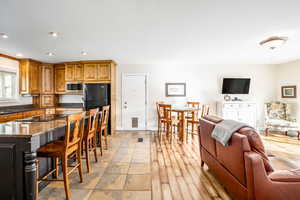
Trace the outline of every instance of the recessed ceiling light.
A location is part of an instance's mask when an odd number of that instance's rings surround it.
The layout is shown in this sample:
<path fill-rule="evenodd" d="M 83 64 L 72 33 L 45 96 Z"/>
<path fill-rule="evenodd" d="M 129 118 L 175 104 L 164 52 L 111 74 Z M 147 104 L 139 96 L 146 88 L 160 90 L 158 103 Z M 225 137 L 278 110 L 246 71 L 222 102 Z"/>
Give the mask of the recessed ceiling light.
<path fill-rule="evenodd" d="M 49 32 L 49 35 L 53 37 L 58 37 L 58 32 Z"/>
<path fill-rule="evenodd" d="M 86 54 L 87 56 L 87 52 L 83 51 L 80 53 L 85 56 Z"/>
<path fill-rule="evenodd" d="M 17 53 L 16 56 L 19 57 L 23 57 L 23 54 L 21 53 Z"/>
<path fill-rule="evenodd" d="M 54 53 L 50 52 L 48 52 L 47 55 L 50 56 L 54 56 Z"/>
<path fill-rule="evenodd" d="M 0 36 L 5 39 L 9 38 L 8 37 L 8 35 L 4 33 L 0 33 Z"/>
<path fill-rule="evenodd" d="M 273 50 L 282 46 L 288 39 L 287 37 L 282 37 L 275 36 L 271 37 L 260 42 L 260 45 L 269 49 Z"/>

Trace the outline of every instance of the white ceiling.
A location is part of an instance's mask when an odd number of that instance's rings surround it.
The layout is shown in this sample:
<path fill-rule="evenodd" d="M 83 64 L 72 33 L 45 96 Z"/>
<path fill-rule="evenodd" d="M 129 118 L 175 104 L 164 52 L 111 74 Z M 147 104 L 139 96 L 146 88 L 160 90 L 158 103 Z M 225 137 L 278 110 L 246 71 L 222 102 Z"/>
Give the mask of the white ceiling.
<path fill-rule="evenodd" d="M 0 33 L 8 33 L 9 39 L 0 38 L 0 52 L 14 56 L 17 52 L 27 57 L 47 62 L 55 62 L 85 59 L 111 59 L 124 64 L 186 63 L 201 64 L 206 63 L 210 64 L 225 63 L 281 63 L 300 58 L 300 0 L 294 0 L 162 0 L 0 0 Z M 273 51 L 262 48 L 257 44 L 262 40 L 274 35 L 289 36 L 289 41 L 281 48 Z M 52 38 L 47 33 L 52 31 L 58 31 L 61 35 L 57 38 Z M 46 52 L 52 52 L 56 55 L 52 57 L 47 56 Z M 79 53 L 83 50 L 87 52 L 88 56 L 83 56 Z"/>

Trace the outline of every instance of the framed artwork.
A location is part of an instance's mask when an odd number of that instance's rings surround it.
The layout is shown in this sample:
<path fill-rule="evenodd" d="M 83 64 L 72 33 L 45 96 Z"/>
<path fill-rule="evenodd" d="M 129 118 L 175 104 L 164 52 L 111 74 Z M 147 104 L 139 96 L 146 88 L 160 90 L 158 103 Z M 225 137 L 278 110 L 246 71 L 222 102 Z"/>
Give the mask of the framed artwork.
<path fill-rule="evenodd" d="M 296 86 L 282 86 L 281 89 L 282 98 L 296 98 L 297 96 L 297 90 Z"/>
<path fill-rule="evenodd" d="M 169 97 L 185 97 L 186 95 L 186 83 L 166 83 L 165 88 L 166 92 L 166 96 Z"/>

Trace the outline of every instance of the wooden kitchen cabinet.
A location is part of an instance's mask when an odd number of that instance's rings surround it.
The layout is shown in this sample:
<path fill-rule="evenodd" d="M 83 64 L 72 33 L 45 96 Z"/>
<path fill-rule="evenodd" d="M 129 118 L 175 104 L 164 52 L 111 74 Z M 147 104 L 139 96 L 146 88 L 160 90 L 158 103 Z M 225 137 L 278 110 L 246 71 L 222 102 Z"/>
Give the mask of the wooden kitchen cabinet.
<path fill-rule="evenodd" d="M 57 96 L 55 95 L 42 95 L 34 97 L 33 98 L 33 105 L 36 107 L 40 108 L 55 107 L 56 105 L 57 100 Z"/>
<path fill-rule="evenodd" d="M 98 68 L 98 64 L 84 64 L 84 81 L 97 81 L 98 76 L 97 75 Z"/>
<path fill-rule="evenodd" d="M 40 65 L 41 63 L 31 60 L 27 59 L 24 59 L 20 61 L 20 67 L 19 86 L 19 90 L 20 94 L 39 94 L 41 90 L 40 83 Z"/>
<path fill-rule="evenodd" d="M 65 69 L 65 81 L 67 82 L 82 81 L 84 78 L 84 72 L 83 65 L 81 64 L 66 64 Z"/>
<path fill-rule="evenodd" d="M 75 77 L 75 64 L 67 64 L 65 67 L 65 80 L 66 82 L 70 81 L 74 81 Z"/>
<path fill-rule="evenodd" d="M 42 95 L 40 96 L 41 100 L 41 105 L 42 109 L 44 107 L 54 107 L 56 103 L 56 96 L 54 95 Z"/>
<path fill-rule="evenodd" d="M 61 64 L 62 65 L 55 65 L 54 70 L 54 78 L 55 76 L 54 81 L 55 88 L 54 91 L 55 89 L 55 94 L 64 94 L 66 92 L 65 77 L 65 65 Z"/>
<path fill-rule="evenodd" d="M 53 65 L 49 64 L 42 64 L 41 67 L 41 75 L 42 79 L 41 84 L 42 88 L 41 89 L 41 94 L 54 94 L 54 70 Z"/>
<path fill-rule="evenodd" d="M 97 79 L 100 81 L 107 81 L 111 80 L 110 75 L 111 69 L 110 64 L 99 64 L 98 67 L 97 75 Z"/>
<path fill-rule="evenodd" d="M 77 81 L 83 81 L 84 79 L 84 70 L 83 65 L 79 64 L 77 64 L 76 66 L 75 64 L 75 69 L 74 80 Z"/>

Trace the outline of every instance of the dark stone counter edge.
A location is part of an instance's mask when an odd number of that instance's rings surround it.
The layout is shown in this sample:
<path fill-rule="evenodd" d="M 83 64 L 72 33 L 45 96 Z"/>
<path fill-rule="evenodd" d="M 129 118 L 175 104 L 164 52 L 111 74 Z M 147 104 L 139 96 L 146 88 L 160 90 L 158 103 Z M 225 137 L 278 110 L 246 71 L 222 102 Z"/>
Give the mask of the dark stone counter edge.
<path fill-rule="evenodd" d="M 40 132 L 32 134 L 27 135 L 15 134 L 0 134 L 0 138 L 29 138 L 39 135 L 52 131 L 53 131 L 60 128 L 65 127 L 67 126 L 65 125 L 60 125 L 60 126 L 53 128 L 47 130 L 43 132 Z M 39 122 L 42 123 L 44 122 Z"/>

